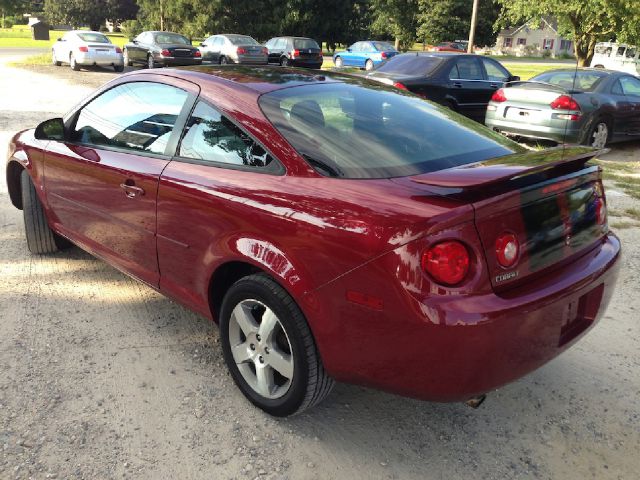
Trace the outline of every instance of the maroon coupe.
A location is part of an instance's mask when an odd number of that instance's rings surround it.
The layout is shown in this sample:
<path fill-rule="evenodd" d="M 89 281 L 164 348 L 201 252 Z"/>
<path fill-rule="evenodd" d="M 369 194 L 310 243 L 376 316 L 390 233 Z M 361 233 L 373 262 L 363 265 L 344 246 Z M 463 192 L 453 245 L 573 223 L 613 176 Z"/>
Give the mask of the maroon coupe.
<path fill-rule="evenodd" d="M 62 119 L 51 119 L 11 140 L 6 173 L 11 202 L 23 211 L 28 249 L 35 254 L 53 253 L 71 242 L 219 324 L 224 356 L 235 382 L 250 401 L 272 415 L 287 416 L 319 403 L 329 392 L 335 379 L 434 401 L 478 400 L 486 392 L 533 371 L 570 346 L 598 321 L 611 297 L 619 266 L 620 242 L 608 228 L 600 168 L 588 162 L 598 153 L 583 147 L 531 152 L 459 115 L 410 94 L 346 75 L 272 67 L 191 67 L 186 69 L 136 72 L 112 80 Z"/>

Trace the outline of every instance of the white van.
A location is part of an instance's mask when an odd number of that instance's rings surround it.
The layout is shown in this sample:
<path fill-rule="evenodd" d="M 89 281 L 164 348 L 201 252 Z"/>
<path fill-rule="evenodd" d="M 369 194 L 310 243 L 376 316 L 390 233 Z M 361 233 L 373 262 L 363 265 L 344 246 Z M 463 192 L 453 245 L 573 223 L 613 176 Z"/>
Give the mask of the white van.
<path fill-rule="evenodd" d="M 596 44 L 595 53 L 590 65 L 591 67 L 608 69 L 626 72 L 635 75 L 640 75 L 640 66 L 639 49 L 635 46 L 620 44 L 613 42 L 601 42 Z"/>

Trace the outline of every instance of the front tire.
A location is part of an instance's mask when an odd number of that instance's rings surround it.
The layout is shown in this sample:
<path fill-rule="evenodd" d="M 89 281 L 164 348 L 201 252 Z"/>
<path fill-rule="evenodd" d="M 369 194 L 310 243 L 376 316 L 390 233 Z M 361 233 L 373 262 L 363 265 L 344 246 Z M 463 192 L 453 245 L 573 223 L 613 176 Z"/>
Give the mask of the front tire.
<path fill-rule="evenodd" d="M 241 279 L 230 288 L 223 301 L 220 318 L 220 335 L 225 361 L 236 384 L 249 401 L 271 415 L 281 417 L 296 414 L 319 403 L 331 392 L 334 382 L 325 372 L 311 332 L 303 314 L 291 296 L 279 285 L 265 274 L 255 274 Z"/>
<path fill-rule="evenodd" d="M 605 148 L 611 137 L 611 128 L 609 122 L 603 119 L 598 119 L 590 129 L 589 132 L 582 143 L 598 149 Z"/>
<path fill-rule="evenodd" d="M 61 62 L 57 60 L 56 55 L 54 50 L 52 50 L 52 64 L 55 66 L 61 66 Z"/>
<path fill-rule="evenodd" d="M 128 51 L 126 48 L 124 51 L 123 58 L 124 62 L 123 62 L 125 66 L 131 67 L 133 64 L 129 57 Z"/>
<path fill-rule="evenodd" d="M 59 248 L 56 242 L 56 236 L 50 228 L 41 202 L 38 196 L 34 185 L 27 171 L 23 170 L 21 174 L 21 190 L 24 224 L 28 250 L 32 253 L 37 254 L 48 254 L 57 252 Z"/>

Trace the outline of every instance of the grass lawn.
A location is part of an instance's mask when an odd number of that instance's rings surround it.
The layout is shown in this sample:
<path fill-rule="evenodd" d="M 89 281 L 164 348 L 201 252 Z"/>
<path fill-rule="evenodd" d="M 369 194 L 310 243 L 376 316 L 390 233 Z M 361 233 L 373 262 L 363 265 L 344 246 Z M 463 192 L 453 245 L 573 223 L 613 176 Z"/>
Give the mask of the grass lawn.
<path fill-rule="evenodd" d="M 0 48 L 44 48 L 49 49 L 56 41 L 60 37 L 67 31 L 58 31 L 54 30 L 50 31 L 50 40 L 46 41 L 42 40 L 32 40 L 30 28 L 25 25 L 17 25 L 9 29 L 0 29 Z M 113 34 L 105 34 L 110 38 L 111 42 L 121 47 L 129 41 L 124 35 L 119 33 Z"/>
<path fill-rule="evenodd" d="M 514 75 L 520 76 L 521 80 L 527 80 L 536 75 L 545 71 L 551 70 L 556 67 L 550 67 L 547 65 L 541 65 L 534 63 L 515 63 L 503 62 L 503 65 Z"/>

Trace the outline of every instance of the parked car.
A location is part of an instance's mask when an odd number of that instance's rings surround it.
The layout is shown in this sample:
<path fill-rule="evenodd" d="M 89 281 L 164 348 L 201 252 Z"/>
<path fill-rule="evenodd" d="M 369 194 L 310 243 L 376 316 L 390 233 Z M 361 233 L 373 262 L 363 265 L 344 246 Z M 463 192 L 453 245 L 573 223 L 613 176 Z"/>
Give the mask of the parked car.
<path fill-rule="evenodd" d="M 437 53 L 407 53 L 395 56 L 369 74 L 367 78 L 410 91 L 428 99 L 446 106 L 480 123 L 484 121 L 487 106 L 494 92 L 508 82 L 520 79 L 513 75 L 496 60 L 471 54 Z"/>
<path fill-rule="evenodd" d="M 467 49 L 467 45 L 462 43 L 454 42 L 443 42 L 431 47 L 429 51 L 434 51 L 462 53 L 466 53 Z"/>
<path fill-rule="evenodd" d="M 175 66 L 198 65 L 202 64 L 202 55 L 198 48 L 192 45 L 191 41 L 186 37 L 180 34 L 176 33 L 160 31 L 147 31 L 140 34 L 124 47 L 124 60 L 126 65 L 131 66 L 137 64 L 146 66 L 149 68 L 168 66 Z"/>
<path fill-rule="evenodd" d="M 321 68 L 323 61 L 323 56 L 321 48 L 315 40 L 309 38 L 299 37 L 276 37 L 269 40 L 265 45 L 268 50 L 268 62 L 286 66 L 304 67 L 317 69 Z"/>
<path fill-rule="evenodd" d="M 231 34 L 224 35 L 215 35 L 208 38 L 200 45 L 200 51 L 202 52 L 203 60 L 221 64 L 233 63 L 240 64 L 268 64 L 268 50 L 250 36 Z"/>
<path fill-rule="evenodd" d="M 621 44 L 614 42 L 601 42 L 596 44 L 594 55 L 589 66 L 596 68 L 601 68 L 620 71 L 636 75 L 640 75 L 640 51 L 637 47 L 629 45 Z"/>
<path fill-rule="evenodd" d="M 83 30 L 76 30 L 67 32 L 52 45 L 52 63 L 58 67 L 63 63 L 68 63 L 73 70 L 78 71 L 83 66 L 112 66 L 116 72 L 122 72 L 124 69 L 124 63 L 122 51 L 119 47 L 113 45 L 108 37 L 100 32 L 96 32 Z"/>
<path fill-rule="evenodd" d="M 626 73 L 593 69 L 582 69 L 568 68 L 548 71 L 534 77 L 528 82 L 520 82 L 497 91 L 489 104 L 486 116 L 486 124 L 495 130 L 514 135 L 550 140 L 562 143 L 581 143 L 602 149 L 607 143 L 640 138 L 640 79 Z"/>
<path fill-rule="evenodd" d="M 329 393 L 335 379 L 435 401 L 481 400 L 484 393 L 540 367 L 577 341 L 601 318 L 611 297 L 619 267 L 620 242 L 608 227 L 600 167 L 587 163 L 597 152 L 585 147 L 532 152 L 489 129 L 406 92 L 339 74 L 233 66 L 207 68 L 189 67 L 166 74 L 150 71 L 126 74 L 109 82 L 62 118 L 50 119 L 10 140 L 6 177 L 12 205 L 23 210 L 27 246 L 35 255 L 56 252 L 64 238 L 219 324 L 222 350 L 233 379 L 250 401 L 272 415 L 287 416 L 316 404 Z"/>
<path fill-rule="evenodd" d="M 370 40 L 356 42 L 344 51 L 336 52 L 333 56 L 334 65 L 339 68 L 346 66 L 350 66 L 362 68 L 368 71 L 385 61 L 399 53 L 393 46 L 386 42 Z"/>

